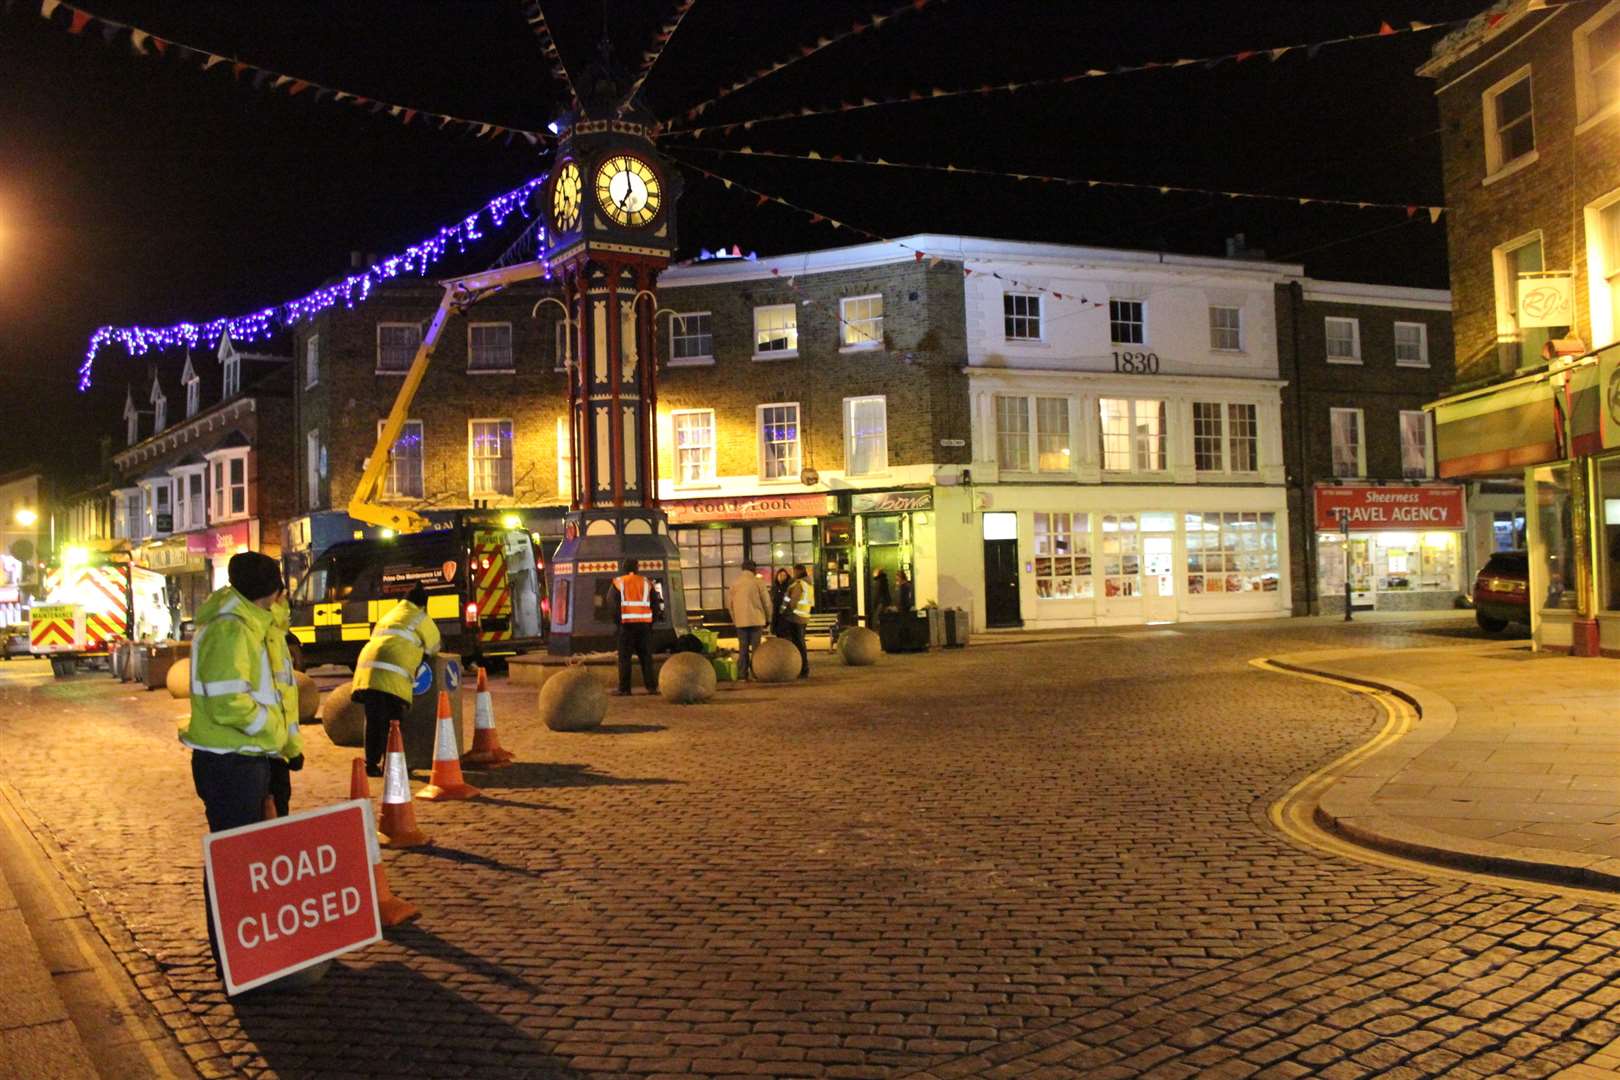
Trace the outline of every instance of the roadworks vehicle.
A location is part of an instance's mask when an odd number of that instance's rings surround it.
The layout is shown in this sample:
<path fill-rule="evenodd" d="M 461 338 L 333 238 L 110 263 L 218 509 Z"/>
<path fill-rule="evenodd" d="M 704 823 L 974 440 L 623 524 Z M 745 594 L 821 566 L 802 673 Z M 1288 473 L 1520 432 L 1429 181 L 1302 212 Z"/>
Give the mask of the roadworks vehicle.
<path fill-rule="evenodd" d="M 45 599 L 31 606 L 29 636 L 31 655 L 50 659 L 54 676 L 71 675 L 83 661 L 107 658 L 111 643 L 122 640 L 161 640 L 170 637 L 173 629 L 164 575 L 133 565 L 126 544 L 120 541 L 103 546 L 76 546 L 65 549 L 60 562 L 48 570 L 44 579 Z"/>
<path fill-rule="evenodd" d="M 503 664 L 505 657 L 544 647 L 540 565 L 531 533 L 468 513 L 450 528 L 384 539 L 369 539 L 334 544 L 316 558 L 291 599 L 291 634 L 298 644 L 295 659 L 303 669 L 331 663 L 352 668 L 377 621 L 419 583 L 428 593 L 427 610 L 439 627 L 445 652 L 461 655 L 464 662 Z"/>

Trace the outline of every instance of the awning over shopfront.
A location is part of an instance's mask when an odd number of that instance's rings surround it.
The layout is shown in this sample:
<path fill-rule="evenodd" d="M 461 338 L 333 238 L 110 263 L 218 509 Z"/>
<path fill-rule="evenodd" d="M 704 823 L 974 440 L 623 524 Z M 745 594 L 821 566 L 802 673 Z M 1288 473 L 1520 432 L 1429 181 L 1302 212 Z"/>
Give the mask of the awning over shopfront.
<path fill-rule="evenodd" d="M 1525 467 L 1568 457 L 1561 433 L 1567 407 L 1574 453 L 1587 454 L 1601 449 L 1598 366 L 1595 355 L 1517 377 L 1509 381 L 1447 397 L 1429 406 L 1435 419 L 1437 472 L 1443 479 L 1515 474 Z M 1567 374 L 1569 386 L 1561 386 Z"/>

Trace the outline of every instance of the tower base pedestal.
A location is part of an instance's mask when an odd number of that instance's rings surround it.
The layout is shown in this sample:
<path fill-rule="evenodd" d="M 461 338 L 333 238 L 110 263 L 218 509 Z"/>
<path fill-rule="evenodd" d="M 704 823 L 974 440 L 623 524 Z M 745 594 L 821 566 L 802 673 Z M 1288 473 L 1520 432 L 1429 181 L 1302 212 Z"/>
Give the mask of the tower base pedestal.
<path fill-rule="evenodd" d="M 549 653 L 564 656 L 616 649 L 617 627 L 612 620 L 607 598 L 613 579 L 621 574 L 624 559 L 636 559 L 641 573 L 663 597 L 663 615 L 653 623 L 654 651 L 664 651 L 688 628 L 679 551 L 668 534 L 667 520 L 662 510 L 637 507 L 573 510 L 565 516 L 564 537 L 547 568 L 551 614 Z"/>

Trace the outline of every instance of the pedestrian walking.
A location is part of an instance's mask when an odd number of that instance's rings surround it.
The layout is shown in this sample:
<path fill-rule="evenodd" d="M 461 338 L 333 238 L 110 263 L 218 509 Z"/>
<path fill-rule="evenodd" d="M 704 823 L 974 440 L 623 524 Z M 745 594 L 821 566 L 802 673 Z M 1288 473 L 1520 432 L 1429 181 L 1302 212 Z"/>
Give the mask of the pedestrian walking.
<path fill-rule="evenodd" d="M 882 617 L 892 606 L 892 598 L 889 579 L 886 570 L 879 568 L 873 573 L 868 606 L 868 625 L 875 630 L 881 625 Z"/>
<path fill-rule="evenodd" d="M 915 596 L 914 587 L 907 573 L 903 570 L 897 570 L 896 579 L 896 611 L 902 615 L 909 615 L 915 610 Z"/>
<path fill-rule="evenodd" d="M 773 609 L 770 594 L 765 584 L 756 571 L 756 564 L 751 560 L 744 560 L 742 569 L 731 585 L 728 597 L 728 609 L 738 634 L 738 679 L 752 682 L 751 653 L 758 644 L 766 626 L 770 622 Z"/>
<path fill-rule="evenodd" d="M 793 569 L 793 578 L 786 595 L 788 610 L 785 623 L 786 635 L 797 647 L 802 660 L 800 678 L 809 678 L 809 660 L 806 642 L 806 629 L 813 606 L 814 594 L 805 564 L 796 564 Z"/>
<path fill-rule="evenodd" d="M 631 694 L 631 658 L 633 653 L 639 660 L 644 684 L 648 693 L 657 693 L 657 680 L 652 657 L 652 625 L 661 614 L 658 595 L 649 580 L 640 574 L 638 560 L 626 559 L 622 564 L 622 574 L 613 580 L 608 596 L 609 613 L 618 627 L 617 642 L 619 682 L 618 695 Z"/>
<path fill-rule="evenodd" d="M 198 611 L 191 647 L 190 718 L 178 739 L 191 750 L 191 770 L 195 791 L 203 803 L 210 833 L 261 822 L 271 783 L 271 762 L 279 756 L 302 759 L 288 739 L 296 737 L 296 708 L 289 717 L 286 697 L 277 686 L 271 641 L 282 636 L 271 610 L 286 600 L 283 581 L 277 561 L 255 551 L 233 555 L 227 566 L 229 584 L 210 595 Z M 220 955 L 211 914 L 206 915 L 211 950 L 217 967 Z M 205 912 L 212 912 L 205 879 Z"/>
<path fill-rule="evenodd" d="M 792 580 L 791 575 L 786 569 L 778 569 L 774 572 L 771 590 L 771 609 L 772 613 L 771 632 L 776 637 L 788 637 L 786 628 L 787 618 L 787 609 L 786 596 Z"/>
<path fill-rule="evenodd" d="M 362 703 L 366 715 L 364 757 L 367 776 L 382 777 L 382 762 L 391 721 L 403 720 L 411 704 L 416 673 L 426 657 L 438 655 L 442 637 L 433 619 L 427 616 L 427 592 L 421 583 L 415 584 L 409 593 L 378 620 L 355 665 L 354 698 Z"/>

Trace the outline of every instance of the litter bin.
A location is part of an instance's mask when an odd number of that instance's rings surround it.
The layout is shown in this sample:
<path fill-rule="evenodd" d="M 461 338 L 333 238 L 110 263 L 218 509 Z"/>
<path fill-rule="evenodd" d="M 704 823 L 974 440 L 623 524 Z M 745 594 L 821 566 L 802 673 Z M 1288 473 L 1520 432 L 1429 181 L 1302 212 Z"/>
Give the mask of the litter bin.
<path fill-rule="evenodd" d="M 886 653 L 925 652 L 929 647 L 929 621 L 925 612 L 898 613 L 898 612 L 885 613 L 879 624 L 880 643 Z"/>
<path fill-rule="evenodd" d="M 437 722 L 437 706 L 440 690 L 448 691 L 458 756 L 467 745 L 462 731 L 461 684 L 463 672 L 459 655 L 447 654 L 426 659 L 418 670 L 413 686 L 414 698 L 401 725 L 407 764 L 411 770 L 427 770 L 432 768 Z"/>
<path fill-rule="evenodd" d="M 966 646 L 970 635 L 970 615 L 966 608 L 956 607 L 943 610 L 945 629 L 945 647 L 958 648 Z"/>
<path fill-rule="evenodd" d="M 166 688 L 169 671 L 175 662 L 183 657 L 189 656 L 189 644 L 172 641 L 164 641 L 143 646 L 146 656 L 144 684 L 148 690 Z"/>

